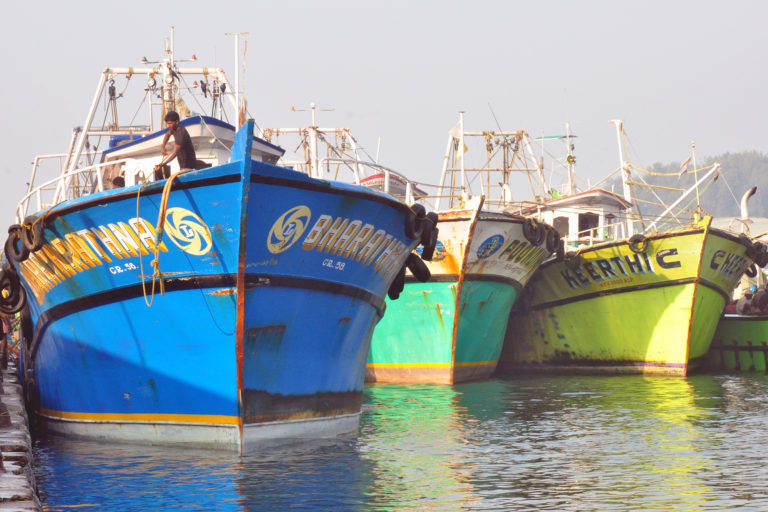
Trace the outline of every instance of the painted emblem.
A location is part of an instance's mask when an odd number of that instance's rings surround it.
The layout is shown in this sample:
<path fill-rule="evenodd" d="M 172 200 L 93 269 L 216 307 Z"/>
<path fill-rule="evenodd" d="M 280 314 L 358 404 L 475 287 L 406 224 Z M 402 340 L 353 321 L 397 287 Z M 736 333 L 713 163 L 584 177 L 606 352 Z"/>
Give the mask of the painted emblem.
<path fill-rule="evenodd" d="M 311 219 L 311 211 L 307 206 L 299 205 L 287 211 L 275 221 L 269 233 L 267 243 L 268 250 L 274 254 L 278 254 L 288 249 L 299 239 L 306 229 Z"/>
<path fill-rule="evenodd" d="M 446 249 L 442 242 L 438 240 L 436 243 L 435 250 L 433 256 L 432 261 L 442 261 L 445 257 Z M 415 249 L 418 255 L 421 256 L 424 247 L 420 246 Z"/>
<path fill-rule="evenodd" d="M 165 232 L 173 242 L 177 246 L 183 251 L 193 255 L 199 256 L 208 253 L 212 246 L 212 239 L 210 231 L 208 227 L 198 215 L 186 209 L 178 207 L 168 208 L 166 215 L 166 221 L 164 227 Z"/>
<path fill-rule="evenodd" d="M 477 251 L 477 255 L 479 259 L 487 258 L 497 252 L 504 242 L 504 238 L 501 234 L 497 234 L 490 237 L 483 242 L 480 246 Z"/>

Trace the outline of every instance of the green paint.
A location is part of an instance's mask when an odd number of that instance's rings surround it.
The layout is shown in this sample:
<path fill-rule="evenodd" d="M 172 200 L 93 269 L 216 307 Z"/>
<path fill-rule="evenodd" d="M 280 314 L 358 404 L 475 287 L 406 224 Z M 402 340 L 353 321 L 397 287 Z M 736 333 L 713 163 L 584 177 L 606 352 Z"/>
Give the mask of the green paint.
<path fill-rule="evenodd" d="M 455 316 L 455 296 L 457 283 L 429 282 L 425 283 L 408 283 L 397 301 L 387 300 L 386 313 L 375 329 L 368 360 L 368 364 L 450 364 L 452 359 L 453 331 Z M 518 295 L 517 289 L 508 284 L 488 281 L 463 282 L 460 304 L 460 316 L 457 329 L 456 350 L 456 363 L 498 361 L 504 337 L 509 312 Z"/>

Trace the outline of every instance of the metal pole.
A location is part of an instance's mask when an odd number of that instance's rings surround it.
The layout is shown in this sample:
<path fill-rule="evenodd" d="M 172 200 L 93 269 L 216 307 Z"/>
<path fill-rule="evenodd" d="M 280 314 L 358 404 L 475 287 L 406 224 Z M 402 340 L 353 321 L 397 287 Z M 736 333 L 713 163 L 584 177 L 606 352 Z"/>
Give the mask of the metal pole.
<path fill-rule="evenodd" d="M 615 125 L 617 132 L 617 136 L 622 173 L 621 171 L 624 198 L 627 202 L 632 203 L 631 191 L 627 179 L 628 167 L 625 158 L 622 140 L 623 128 L 623 120 L 611 120 L 611 123 Z M 627 218 L 626 222 L 627 228 L 627 236 L 630 237 L 633 233 L 633 221 L 631 217 L 631 211 Z"/>

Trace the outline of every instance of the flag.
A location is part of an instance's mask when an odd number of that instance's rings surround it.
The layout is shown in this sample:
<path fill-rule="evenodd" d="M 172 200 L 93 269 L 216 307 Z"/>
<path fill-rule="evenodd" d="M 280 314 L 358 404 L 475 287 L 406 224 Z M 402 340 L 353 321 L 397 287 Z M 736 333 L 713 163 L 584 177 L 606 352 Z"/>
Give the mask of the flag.
<path fill-rule="evenodd" d="M 681 164 L 680 168 L 679 177 L 687 171 L 688 165 L 689 164 L 691 160 L 691 156 L 690 156 Z"/>

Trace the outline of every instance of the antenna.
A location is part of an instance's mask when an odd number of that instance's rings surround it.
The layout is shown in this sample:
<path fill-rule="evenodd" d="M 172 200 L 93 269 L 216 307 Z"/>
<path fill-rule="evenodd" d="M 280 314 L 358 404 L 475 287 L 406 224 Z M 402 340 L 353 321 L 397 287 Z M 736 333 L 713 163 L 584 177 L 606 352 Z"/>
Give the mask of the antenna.
<path fill-rule="evenodd" d="M 239 56 L 240 42 L 240 36 L 250 34 L 247 32 L 235 32 L 231 33 L 225 33 L 225 35 L 229 35 L 234 36 L 235 40 L 235 103 L 239 113 L 242 108 L 241 103 L 241 86 L 239 78 L 240 68 Z M 238 117 L 244 117 L 243 115 Z"/>
<path fill-rule="evenodd" d="M 489 101 L 488 106 L 490 111 L 495 121 L 500 132 L 503 131 L 497 118 L 491 106 L 490 102 Z"/>

